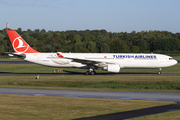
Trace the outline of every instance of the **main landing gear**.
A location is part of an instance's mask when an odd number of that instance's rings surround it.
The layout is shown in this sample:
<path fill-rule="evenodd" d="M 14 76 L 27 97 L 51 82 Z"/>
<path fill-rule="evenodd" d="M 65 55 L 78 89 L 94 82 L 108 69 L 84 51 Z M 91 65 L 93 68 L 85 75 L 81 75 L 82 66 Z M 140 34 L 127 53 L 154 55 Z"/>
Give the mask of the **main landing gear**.
<path fill-rule="evenodd" d="M 158 75 L 162 74 L 161 73 L 161 70 L 163 69 L 159 68 Z"/>
<path fill-rule="evenodd" d="M 93 69 L 89 69 L 90 70 L 85 73 L 87 75 L 95 75 L 96 73 Z"/>

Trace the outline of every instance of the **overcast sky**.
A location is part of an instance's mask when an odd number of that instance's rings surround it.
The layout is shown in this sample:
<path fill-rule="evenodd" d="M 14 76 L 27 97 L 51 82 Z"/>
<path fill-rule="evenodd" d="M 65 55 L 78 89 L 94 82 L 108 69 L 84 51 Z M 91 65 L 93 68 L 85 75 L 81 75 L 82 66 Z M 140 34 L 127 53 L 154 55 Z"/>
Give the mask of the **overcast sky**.
<path fill-rule="evenodd" d="M 5 27 L 6 20 L 8 20 L 10 29 L 18 29 L 19 27 L 23 30 L 32 29 L 30 30 L 40 29 L 51 30 L 55 31 L 76 30 L 87 30 L 85 29 L 94 30 L 99 30 L 104 29 L 110 32 L 127 32 L 129 33 L 133 31 L 139 32 L 143 30 L 145 31 L 154 30 L 167 31 L 175 33 L 180 32 L 180 0 L 0 0 L 0 30 L 4 29 Z"/>

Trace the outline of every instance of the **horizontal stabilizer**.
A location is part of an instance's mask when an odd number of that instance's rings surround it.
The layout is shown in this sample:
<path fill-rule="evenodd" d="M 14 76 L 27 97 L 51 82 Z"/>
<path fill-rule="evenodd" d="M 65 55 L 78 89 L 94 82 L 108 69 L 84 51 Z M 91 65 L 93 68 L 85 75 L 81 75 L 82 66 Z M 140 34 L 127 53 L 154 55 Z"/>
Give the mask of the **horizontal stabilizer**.
<path fill-rule="evenodd" d="M 18 53 L 10 52 L 4 52 L 6 53 L 11 57 L 15 56 L 22 59 L 26 58 L 26 54 L 22 53 Z"/>

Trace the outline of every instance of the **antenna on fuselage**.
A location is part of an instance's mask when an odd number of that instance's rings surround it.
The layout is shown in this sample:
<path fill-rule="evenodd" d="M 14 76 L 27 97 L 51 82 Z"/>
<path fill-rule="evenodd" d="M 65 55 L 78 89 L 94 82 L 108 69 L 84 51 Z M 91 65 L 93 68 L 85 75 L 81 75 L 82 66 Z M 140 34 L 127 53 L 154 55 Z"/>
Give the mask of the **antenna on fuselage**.
<path fill-rule="evenodd" d="M 9 26 L 8 21 L 6 21 L 6 30 L 8 30 Z"/>

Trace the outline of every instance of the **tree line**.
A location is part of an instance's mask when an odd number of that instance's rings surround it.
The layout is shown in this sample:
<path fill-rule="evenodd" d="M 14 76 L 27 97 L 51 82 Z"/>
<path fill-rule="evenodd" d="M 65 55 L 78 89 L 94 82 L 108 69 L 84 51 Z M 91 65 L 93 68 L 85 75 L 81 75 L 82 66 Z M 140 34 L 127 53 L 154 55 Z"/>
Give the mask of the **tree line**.
<path fill-rule="evenodd" d="M 143 31 L 139 32 L 133 31 L 131 33 L 123 32 L 118 33 L 112 32 L 108 32 L 104 29 L 100 30 L 90 30 L 78 31 L 74 30 L 62 31 L 47 31 L 43 28 L 42 30 L 38 29 L 33 30 L 27 29 L 27 31 L 23 31 L 21 30 L 23 29 L 19 28 L 16 30 L 21 37 L 33 48 L 38 51 L 43 52 L 66 52 L 89 53 L 148 53 L 152 52 L 155 53 L 163 51 L 177 52 L 180 51 L 180 33 L 173 33 L 166 31 L 151 31 L 153 30 L 147 31 Z M 0 30 L 0 54 L 3 54 L 3 52 L 12 52 L 14 51 L 11 44 L 8 36 L 5 29 L 2 30 Z"/>

